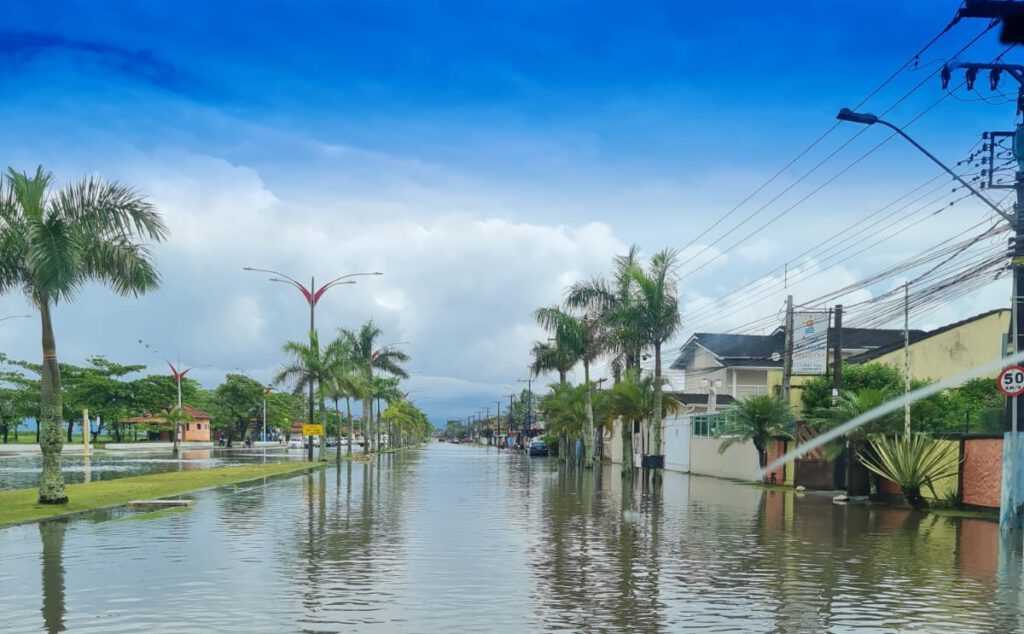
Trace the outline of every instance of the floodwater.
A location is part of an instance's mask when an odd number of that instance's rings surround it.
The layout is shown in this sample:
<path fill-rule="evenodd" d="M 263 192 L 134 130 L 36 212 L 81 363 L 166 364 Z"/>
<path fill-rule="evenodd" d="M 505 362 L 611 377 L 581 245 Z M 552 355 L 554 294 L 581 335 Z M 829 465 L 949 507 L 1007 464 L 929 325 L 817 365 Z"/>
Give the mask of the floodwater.
<path fill-rule="evenodd" d="M 0 629 L 13 632 L 519 632 L 559 630 L 585 632 L 821 632 L 889 631 L 1008 632 L 1021 629 L 1020 553 L 1001 547 L 995 522 L 960 520 L 893 509 L 834 505 L 826 496 L 776 492 L 709 478 L 666 473 L 660 485 L 625 487 L 615 466 L 580 474 L 565 470 L 555 461 L 476 447 L 435 444 L 369 465 L 347 463 L 310 474 L 200 492 L 192 509 L 148 514 L 100 513 L 88 518 L 0 529 Z"/>
<path fill-rule="evenodd" d="M 168 450 L 160 452 L 145 452 L 135 451 L 107 452 L 99 451 L 88 457 L 78 454 L 65 454 L 61 456 L 62 472 L 67 483 L 79 483 L 165 472 L 211 468 L 221 466 L 303 459 L 302 450 L 271 449 L 267 450 L 261 448 L 239 449 L 196 449 L 182 450 L 177 458 Z M 41 470 L 41 455 L 0 455 L 0 491 L 37 487 Z"/>

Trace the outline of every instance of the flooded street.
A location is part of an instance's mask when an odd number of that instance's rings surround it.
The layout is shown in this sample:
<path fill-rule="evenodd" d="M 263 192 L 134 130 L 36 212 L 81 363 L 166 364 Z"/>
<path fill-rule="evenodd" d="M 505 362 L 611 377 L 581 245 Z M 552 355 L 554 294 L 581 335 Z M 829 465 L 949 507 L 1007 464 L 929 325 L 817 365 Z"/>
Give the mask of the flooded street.
<path fill-rule="evenodd" d="M 774 492 L 716 479 L 666 473 L 661 487 L 625 490 L 616 466 L 581 474 L 563 469 L 555 460 L 526 458 L 477 447 L 434 444 L 368 465 L 348 463 L 305 475 L 199 492 L 192 509 L 150 514 L 103 513 L 82 519 L 0 529 L 0 606 L 6 632 L 323 632 L 720 631 L 799 632 L 899 631 L 1006 632 L 1020 628 L 1020 554 L 1000 552 L 997 524 L 982 520 L 960 520 L 893 509 L 833 505 L 828 497 Z"/>
<path fill-rule="evenodd" d="M 158 473 L 205 469 L 223 466 L 294 460 L 303 460 L 302 450 L 273 449 L 269 450 L 259 449 L 193 449 L 183 450 L 180 456 L 174 456 L 170 451 L 152 452 L 135 451 L 123 452 L 98 452 L 90 457 L 79 454 L 62 455 L 62 472 L 66 483 L 81 483 Z M 0 491 L 12 490 L 37 486 L 41 469 L 41 455 L 36 454 L 0 456 Z"/>

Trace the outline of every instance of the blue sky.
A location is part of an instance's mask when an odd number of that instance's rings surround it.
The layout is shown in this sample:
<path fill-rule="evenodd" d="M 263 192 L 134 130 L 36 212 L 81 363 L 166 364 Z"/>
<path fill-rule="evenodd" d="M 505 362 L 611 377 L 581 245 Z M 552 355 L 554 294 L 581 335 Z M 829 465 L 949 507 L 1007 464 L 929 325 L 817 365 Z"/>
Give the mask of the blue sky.
<path fill-rule="evenodd" d="M 834 3 L 401 3 L 15 2 L 9 4 L 0 30 L 1 156 L 19 170 L 43 163 L 65 181 L 89 172 L 134 183 L 165 211 L 174 236 L 157 250 L 165 280 L 161 293 L 131 302 L 94 287 L 58 315 L 58 346 L 70 362 L 101 352 L 121 361 L 145 360 L 139 337 L 195 366 L 208 384 L 237 366 L 262 379 L 272 375 L 281 341 L 302 336 L 302 300 L 239 270 L 246 265 L 283 269 L 303 278 L 378 268 L 387 275 L 328 295 L 321 307 L 321 328 L 353 325 L 371 315 L 386 327 L 386 341 L 411 340 L 414 396 L 435 417 L 473 413 L 524 376 L 530 342 L 542 336 L 529 319 L 533 307 L 558 301 L 565 283 L 604 272 L 612 255 L 637 242 L 648 254 L 664 247 L 682 247 L 832 125 L 837 108 L 855 104 L 948 23 L 958 2 L 866 2 L 843 14 Z M 906 146 L 890 143 L 766 230 L 682 283 L 684 307 L 697 307 L 782 263 L 812 240 L 830 234 L 935 173 Z M 991 105 L 962 90 L 913 125 L 915 136 L 952 163 L 986 130 L 1012 125 L 1013 105 Z M 795 292 L 811 298 L 959 231 L 984 215 L 967 202 L 923 230 L 909 232 Z M 898 77 L 865 107 L 882 111 L 984 26 L 963 21 L 921 58 L 921 69 Z M 885 136 L 871 130 L 760 217 L 782 210 Z M 922 328 L 989 308 L 1006 294 L 999 284 L 920 319 Z M 37 326 L 27 320 L 0 332 L 0 346 L 16 355 L 34 359 Z M 903 123 L 943 96 L 937 80 L 928 81 L 888 116 Z M 843 126 L 779 180 L 785 185 L 857 131 Z M 754 305 L 724 305 L 712 325 L 742 324 L 738 315 L 774 311 L 780 295 Z M 988 61 L 1001 49 L 994 30 L 968 51 L 974 61 Z M 0 298 L 4 314 L 24 311 L 22 298 Z M 725 222 L 722 247 L 755 223 L 733 229 Z"/>

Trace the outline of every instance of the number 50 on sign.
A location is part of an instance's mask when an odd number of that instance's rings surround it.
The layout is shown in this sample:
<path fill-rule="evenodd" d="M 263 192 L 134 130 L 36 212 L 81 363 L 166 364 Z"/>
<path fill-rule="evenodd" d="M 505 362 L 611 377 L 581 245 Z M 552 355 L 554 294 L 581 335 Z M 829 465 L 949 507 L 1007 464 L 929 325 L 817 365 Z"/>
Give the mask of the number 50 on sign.
<path fill-rule="evenodd" d="M 1024 367 L 1016 365 L 1004 369 L 997 378 L 998 389 L 1008 397 L 1014 397 L 1024 393 Z"/>

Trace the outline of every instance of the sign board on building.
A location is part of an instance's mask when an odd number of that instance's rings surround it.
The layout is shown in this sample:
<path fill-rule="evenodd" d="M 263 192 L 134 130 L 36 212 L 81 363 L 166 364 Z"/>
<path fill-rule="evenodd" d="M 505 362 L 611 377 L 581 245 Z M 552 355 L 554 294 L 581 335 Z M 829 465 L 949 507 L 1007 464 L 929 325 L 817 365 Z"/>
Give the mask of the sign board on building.
<path fill-rule="evenodd" d="M 793 314 L 794 327 L 793 340 L 793 361 L 792 370 L 793 374 L 805 374 L 822 375 L 826 373 L 827 366 L 829 314 L 825 312 L 805 312 Z"/>
<path fill-rule="evenodd" d="M 323 436 L 323 425 L 317 424 L 302 424 L 302 432 L 303 436 Z"/>

